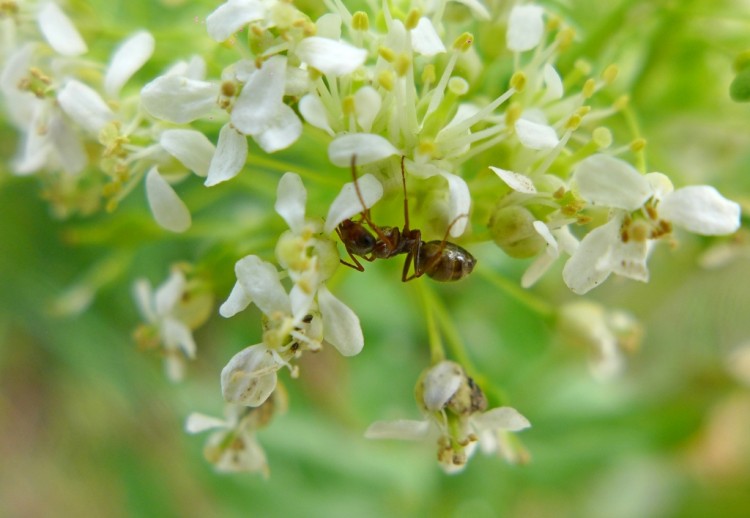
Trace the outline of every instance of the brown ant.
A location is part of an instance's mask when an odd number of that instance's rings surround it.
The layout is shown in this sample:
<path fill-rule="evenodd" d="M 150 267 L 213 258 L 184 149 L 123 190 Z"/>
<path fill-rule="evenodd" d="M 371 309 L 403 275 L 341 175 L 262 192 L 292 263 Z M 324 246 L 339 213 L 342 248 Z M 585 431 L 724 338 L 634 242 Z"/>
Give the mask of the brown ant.
<path fill-rule="evenodd" d="M 351 168 L 356 193 L 363 208 L 359 222 L 347 218 L 337 226 L 336 231 L 354 264 L 341 260 L 341 263 L 363 272 L 364 268 L 356 256 L 360 257 L 370 262 L 376 259 L 386 259 L 401 254 L 406 254 L 401 281 L 406 282 L 426 274 L 434 280 L 444 282 L 460 280 L 471 273 L 477 261 L 466 249 L 447 241 L 451 227 L 461 218 L 468 215 L 460 215 L 451 222 L 443 239 L 425 242 L 421 238 L 421 231 L 417 229 L 410 229 L 409 220 L 408 199 L 405 178 L 404 155 L 401 159 L 402 182 L 404 193 L 404 226 L 401 231 L 396 227 L 381 227 L 373 223 L 358 185 L 356 170 L 356 156 L 352 155 Z M 413 262 L 414 272 L 409 276 L 409 270 Z M 365 227 L 364 222 L 375 234 Z"/>

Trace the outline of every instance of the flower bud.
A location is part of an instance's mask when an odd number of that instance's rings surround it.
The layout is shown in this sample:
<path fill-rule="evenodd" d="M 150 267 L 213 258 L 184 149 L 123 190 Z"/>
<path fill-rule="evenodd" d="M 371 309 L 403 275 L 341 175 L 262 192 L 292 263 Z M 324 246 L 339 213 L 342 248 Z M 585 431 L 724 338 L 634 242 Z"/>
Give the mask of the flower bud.
<path fill-rule="evenodd" d="M 490 233 L 495 243 L 510 256 L 516 258 L 527 258 L 535 256 L 544 250 L 546 243 L 543 237 L 533 228 L 533 222 L 537 219 L 526 207 L 514 206 L 497 208 L 490 218 L 489 227 Z"/>

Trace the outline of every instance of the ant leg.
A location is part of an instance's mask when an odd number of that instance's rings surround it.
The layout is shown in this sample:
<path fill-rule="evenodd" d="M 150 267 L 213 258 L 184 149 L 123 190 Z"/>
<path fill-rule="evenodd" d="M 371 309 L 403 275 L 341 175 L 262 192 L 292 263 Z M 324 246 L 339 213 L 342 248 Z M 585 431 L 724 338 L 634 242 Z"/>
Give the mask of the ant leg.
<path fill-rule="evenodd" d="M 424 243 L 421 239 L 421 231 L 415 230 L 411 237 L 414 243 L 407 254 L 402 272 L 402 282 L 407 282 L 413 279 L 421 277 L 427 270 L 424 268 L 420 268 L 422 247 Z M 414 268 L 414 273 L 409 276 L 408 273 L 410 267 L 413 262 Z"/>
<path fill-rule="evenodd" d="M 356 154 L 353 154 L 351 161 L 351 169 L 354 188 L 363 210 L 361 212 L 361 217 L 378 236 L 383 241 L 388 244 L 388 248 L 392 248 L 394 244 L 386 237 L 381 228 L 372 222 L 370 215 L 370 210 L 366 205 L 358 184 L 358 180 L 356 170 Z"/>
<path fill-rule="evenodd" d="M 355 264 L 348 263 L 345 260 L 340 258 L 340 263 L 364 273 L 364 267 L 352 253 L 345 244 L 345 248 L 349 256 Z M 340 230 L 336 227 L 336 232 L 339 237 L 344 244 L 345 242 L 342 235 Z"/>

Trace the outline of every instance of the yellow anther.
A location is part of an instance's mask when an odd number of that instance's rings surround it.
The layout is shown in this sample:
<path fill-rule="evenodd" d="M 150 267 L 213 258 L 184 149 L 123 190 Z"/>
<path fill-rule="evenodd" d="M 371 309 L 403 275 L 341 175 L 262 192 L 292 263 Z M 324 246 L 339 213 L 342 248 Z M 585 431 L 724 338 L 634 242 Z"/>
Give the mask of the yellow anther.
<path fill-rule="evenodd" d="M 596 83 L 593 78 L 589 78 L 584 84 L 582 91 L 584 98 L 591 98 L 596 91 Z"/>
<path fill-rule="evenodd" d="M 580 116 L 583 117 L 589 113 L 591 112 L 591 106 L 585 105 L 578 108 L 575 113 Z"/>
<path fill-rule="evenodd" d="M 316 81 L 321 78 L 323 74 L 318 70 L 315 68 L 309 65 L 308 70 L 308 75 L 311 81 Z"/>
<path fill-rule="evenodd" d="M 452 46 L 456 50 L 460 50 L 458 51 L 464 52 L 468 51 L 473 43 L 474 37 L 471 33 L 465 32 L 455 39 Z"/>
<path fill-rule="evenodd" d="M 424 141 L 420 141 L 415 152 L 419 155 L 428 156 L 433 156 L 436 150 L 435 144 L 431 141 L 428 140 Z"/>
<path fill-rule="evenodd" d="M 571 45 L 575 37 L 575 31 L 571 28 L 566 28 L 557 33 L 556 39 L 558 43 L 560 51 L 563 51 Z"/>
<path fill-rule="evenodd" d="M 521 71 L 516 71 L 512 76 L 510 80 L 510 86 L 518 92 L 522 92 L 524 90 L 527 80 L 526 75 Z"/>
<path fill-rule="evenodd" d="M 393 62 L 396 57 L 396 56 L 395 52 L 391 49 L 387 47 L 379 47 L 378 49 L 378 53 L 380 57 L 389 62 Z"/>
<path fill-rule="evenodd" d="M 223 81 L 220 88 L 221 90 L 221 94 L 226 97 L 233 97 L 237 92 L 237 84 L 233 81 Z"/>
<path fill-rule="evenodd" d="M 379 85 L 389 91 L 393 90 L 395 79 L 393 72 L 389 70 L 382 70 L 378 75 L 378 81 Z"/>
<path fill-rule="evenodd" d="M 562 19 L 560 16 L 556 15 L 551 15 L 546 25 L 547 31 L 551 32 L 557 30 L 562 24 Z"/>
<path fill-rule="evenodd" d="M 592 139 L 599 149 L 604 149 L 609 148 L 612 144 L 613 140 L 613 136 L 611 130 L 606 127 L 598 127 L 593 130 L 592 135 Z"/>
<path fill-rule="evenodd" d="M 629 226 L 628 231 L 629 237 L 634 241 L 639 243 L 643 243 L 647 241 L 650 235 L 650 229 L 649 224 L 642 220 L 636 220 Z"/>
<path fill-rule="evenodd" d="M 614 108 L 619 111 L 625 109 L 629 103 L 629 96 L 627 95 L 623 95 L 614 101 L 613 106 Z"/>
<path fill-rule="evenodd" d="M 577 59 L 574 64 L 574 68 L 581 74 L 585 76 L 589 75 L 592 70 L 592 65 L 588 61 L 581 59 Z"/>
<path fill-rule="evenodd" d="M 522 106 L 518 103 L 512 103 L 507 109 L 505 114 L 505 118 L 506 126 L 510 127 L 514 125 L 517 120 L 521 117 L 522 111 Z"/>
<path fill-rule="evenodd" d="M 578 114 L 574 114 L 567 120 L 565 125 L 566 129 L 575 130 L 579 127 L 582 121 L 582 117 Z"/>
<path fill-rule="evenodd" d="M 602 74 L 602 77 L 607 84 L 612 84 L 615 80 L 619 72 L 619 68 L 616 64 L 612 64 L 605 68 Z"/>
<path fill-rule="evenodd" d="M 408 14 L 404 22 L 404 24 L 407 30 L 412 30 L 416 27 L 420 19 L 422 14 L 419 9 L 412 9 Z"/>
<path fill-rule="evenodd" d="M 632 152 L 639 152 L 643 150 L 646 146 L 647 142 L 646 139 L 640 137 L 635 139 L 631 142 L 629 147 Z"/>
<path fill-rule="evenodd" d="M 352 16 L 352 26 L 355 30 L 362 31 L 369 31 L 369 18 L 366 12 L 362 11 L 356 11 Z"/>
<path fill-rule="evenodd" d="M 425 66 L 423 70 L 421 78 L 423 84 L 432 84 L 436 79 L 436 73 L 434 64 L 429 63 Z"/>
<path fill-rule="evenodd" d="M 396 58 L 396 59 L 393 63 L 394 68 L 397 74 L 402 77 L 408 74 L 411 69 L 412 63 L 410 55 L 407 53 L 400 53 Z"/>
<path fill-rule="evenodd" d="M 355 101 L 353 95 L 349 95 L 344 98 L 342 102 L 342 108 L 344 116 L 352 116 L 355 112 Z"/>

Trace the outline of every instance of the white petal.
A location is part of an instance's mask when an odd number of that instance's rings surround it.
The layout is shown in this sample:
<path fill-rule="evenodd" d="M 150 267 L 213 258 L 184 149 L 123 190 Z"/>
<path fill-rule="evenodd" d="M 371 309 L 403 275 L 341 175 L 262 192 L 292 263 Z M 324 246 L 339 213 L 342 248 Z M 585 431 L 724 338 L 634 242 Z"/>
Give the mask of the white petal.
<path fill-rule="evenodd" d="M 145 85 L 141 92 L 141 100 L 144 107 L 151 115 L 159 119 L 181 124 L 190 122 L 196 119 L 208 116 L 217 108 L 216 101 L 219 92 L 218 85 L 209 82 L 191 79 L 185 76 L 173 75 L 166 75 L 157 78 Z"/>
<path fill-rule="evenodd" d="M 298 106 L 299 110 L 305 121 L 313 126 L 325 131 L 334 137 L 334 133 L 328 121 L 326 109 L 318 95 L 314 93 L 309 93 L 300 99 Z"/>
<path fill-rule="evenodd" d="M 431 21 L 425 17 L 421 17 L 415 28 L 411 30 L 412 44 L 414 51 L 419 54 L 430 57 L 436 54 L 446 52 L 445 46 L 438 35 Z"/>
<path fill-rule="evenodd" d="M 207 186 L 212 186 L 235 177 L 242 169 L 246 162 L 248 154 L 248 145 L 246 136 L 240 133 L 229 124 L 225 124 L 222 128 L 219 135 L 216 150 L 210 163 L 205 184 Z"/>
<path fill-rule="evenodd" d="M 622 220 L 621 218 L 614 218 L 607 223 L 597 228 L 588 233 L 579 244 L 575 252 L 566 263 L 563 269 L 563 278 L 567 286 L 575 293 L 584 294 L 602 283 L 611 274 L 611 269 L 602 267 L 601 259 L 609 255 L 613 246 L 620 241 L 619 232 Z"/>
<path fill-rule="evenodd" d="M 114 114 L 106 103 L 97 92 L 88 86 L 76 80 L 69 80 L 58 93 L 57 99 L 64 112 L 77 124 L 94 136 L 98 136 L 103 126 L 114 118 Z"/>
<path fill-rule="evenodd" d="M 463 234 L 465 230 L 469 220 L 468 216 L 471 205 L 471 195 L 467 184 L 462 178 L 456 175 L 448 173 L 442 173 L 441 176 L 447 180 L 449 189 L 449 224 L 452 225 L 450 229 L 450 236 L 455 238 Z"/>
<path fill-rule="evenodd" d="M 659 215 L 677 225 L 697 234 L 706 235 L 723 235 L 735 232 L 740 227 L 740 206 L 736 203 L 725 198 L 714 188 L 710 186 L 689 186 L 675 191 L 667 195 L 658 206 Z"/>
<path fill-rule="evenodd" d="M 547 254 L 542 254 L 536 258 L 523 274 L 521 280 L 521 286 L 524 288 L 528 288 L 532 286 L 548 271 L 552 264 L 556 261 L 557 257 Z"/>
<path fill-rule="evenodd" d="M 155 44 L 154 38 L 149 32 L 144 30 L 136 33 L 123 42 L 117 49 L 113 55 L 104 79 L 104 89 L 107 95 L 111 97 L 117 97 L 122 87 L 150 58 L 153 53 Z"/>
<path fill-rule="evenodd" d="M 490 13 L 484 5 L 480 0 L 452 0 L 458 3 L 463 4 L 469 8 L 473 12 L 474 16 L 481 20 L 490 20 Z"/>
<path fill-rule="evenodd" d="M 600 259 L 597 268 L 609 270 L 618 275 L 642 282 L 647 282 L 649 278 L 649 272 L 647 266 L 647 262 L 649 247 L 649 242 L 640 242 L 630 241 L 624 244 L 619 238 L 613 244 L 609 253 Z"/>
<path fill-rule="evenodd" d="M 187 168 L 200 176 L 206 176 L 208 172 L 210 163 L 215 151 L 214 147 L 210 140 L 201 132 L 196 130 L 178 129 L 171 129 L 163 132 L 160 137 L 160 144 L 167 152 L 173 156 Z"/>
<path fill-rule="evenodd" d="M 292 108 L 284 104 L 278 104 L 278 109 L 266 122 L 266 127 L 259 133 L 252 135 L 257 144 L 268 153 L 272 153 L 286 148 L 293 144 L 300 136 L 302 132 L 302 125 L 300 120 Z"/>
<path fill-rule="evenodd" d="M 430 423 L 427 421 L 405 420 L 397 420 L 393 421 L 381 421 L 375 422 L 369 426 L 364 435 L 367 439 L 387 439 L 410 440 L 421 440 L 426 438 L 430 429 Z"/>
<path fill-rule="evenodd" d="M 373 206 L 383 195 L 383 188 L 379 181 L 370 173 L 358 178 L 358 185 L 362 198 L 362 202 L 357 195 L 353 182 L 345 184 L 336 198 L 331 205 L 327 216 L 324 228 L 324 233 L 331 233 L 343 220 L 348 219 L 364 210 Z M 361 205 L 364 201 L 364 207 Z"/>
<path fill-rule="evenodd" d="M 430 369 L 423 378 L 423 401 L 426 408 L 431 411 L 436 411 L 441 410 L 456 393 L 466 377 L 462 368 L 454 362 L 448 361 L 442 361 Z"/>
<path fill-rule="evenodd" d="M 341 38 L 341 30 L 342 20 L 340 15 L 336 13 L 327 13 L 318 18 L 315 23 L 316 29 L 316 35 L 322 37 L 337 40 Z"/>
<path fill-rule="evenodd" d="M 156 313 L 160 316 L 164 316 L 172 312 L 182 296 L 185 288 L 186 280 L 183 273 L 179 270 L 173 269 L 169 277 L 157 290 L 154 296 Z"/>
<path fill-rule="evenodd" d="M 537 191 L 532 180 L 528 176 L 510 171 L 491 166 L 489 166 L 491 170 L 495 172 L 501 180 L 503 180 L 509 187 L 515 191 L 528 194 L 536 194 Z"/>
<path fill-rule="evenodd" d="M 276 361 L 273 355 L 264 344 L 258 344 L 242 350 L 231 359 L 221 372 L 221 384 L 223 397 L 227 402 L 256 407 L 264 403 L 275 389 L 277 381 L 277 376 L 276 372 L 280 366 Z"/>
<path fill-rule="evenodd" d="M 153 167 L 146 176 L 146 188 L 147 198 L 153 215 L 157 223 L 164 228 L 173 232 L 183 232 L 189 228 L 191 224 L 191 217 L 186 205 L 182 201 L 170 185 L 159 173 L 156 167 Z"/>
<path fill-rule="evenodd" d="M 196 354 L 196 346 L 190 329 L 182 322 L 174 318 L 166 318 L 162 324 L 162 334 L 164 341 L 166 350 L 180 349 L 189 358 L 194 359 Z"/>
<path fill-rule="evenodd" d="M 296 234 L 301 233 L 305 223 L 305 209 L 307 197 L 307 192 L 300 177 L 295 173 L 287 172 L 282 177 L 279 182 L 277 190 L 277 199 L 275 205 L 275 210 L 286 222 L 291 230 Z"/>
<path fill-rule="evenodd" d="M 137 279 L 133 287 L 133 294 L 137 305 L 143 317 L 149 322 L 154 322 L 157 318 L 153 297 L 151 284 L 145 279 Z"/>
<path fill-rule="evenodd" d="M 20 92 L 19 85 L 24 77 L 28 74 L 31 63 L 31 59 L 37 49 L 38 44 L 32 43 L 27 43 L 17 49 L 9 55 L 4 56 L 5 61 L 4 66 L 0 75 L 0 89 L 7 95 Z"/>
<path fill-rule="evenodd" d="M 583 199 L 594 204 L 634 211 L 642 206 L 652 193 L 651 187 L 647 179 L 626 162 L 608 155 L 597 154 L 586 158 L 579 163 L 574 173 L 573 178 Z"/>
<path fill-rule="evenodd" d="M 546 87 L 545 97 L 549 99 L 556 100 L 561 99 L 564 93 L 563 83 L 559 74 L 553 66 L 549 64 L 545 64 L 543 71 L 544 83 Z"/>
<path fill-rule="evenodd" d="M 309 284 L 305 283 L 296 283 L 290 291 L 289 296 L 292 316 L 295 322 L 301 322 L 306 316 L 310 314 L 310 309 L 313 304 L 314 298 L 318 284 L 316 280 L 317 275 L 305 275 L 306 280 L 309 280 L 311 276 L 314 279 Z"/>
<path fill-rule="evenodd" d="M 48 137 L 58 156 L 62 170 L 69 174 L 75 174 L 81 172 L 87 164 L 88 158 L 84 147 L 73 127 L 67 123 L 61 113 L 51 118 L 48 129 Z"/>
<path fill-rule="evenodd" d="M 185 429 L 187 433 L 196 434 L 210 429 L 223 428 L 227 426 L 227 424 L 224 420 L 220 419 L 200 413 L 194 412 L 189 415 L 185 424 Z"/>
<path fill-rule="evenodd" d="M 515 122 L 515 130 L 518 138 L 522 145 L 530 149 L 538 150 L 547 149 L 552 149 L 560 142 L 554 129 L 548 125 L 535 122 L 522 118 Z"/>
<path fill-rule="evenodd" d="M 511 407 L 494 408 L 482 414 L 476 416 L 472 419 L 484 429 L 496 430 L 519 431 L 531 427 L 530 422 L 522 415 L 518 411 Z"/>
<path fill-rule="evenodd" d="M 323 321 L 325 340 L 332 345 L 344 356 L 352 356 L 357 354 L 363 349 L 364 339 L 359 319 L 354 312 L 331 293 L 325 285 L 321 285 L 318 291 L 318 302 Z"/>
<path fill-rule="evenodd" d="M 37 16 L 39 27 L 44 37 L 53 49 L 60 54 L 64 56 L 77 56 L 87 52 L 87 46 L 72 22 L 58 6 L 53 2 L 48 2 L 41 9 Z"/>
<path fill-rule="evenodd" d="M 280 281 L 276 268 L 270 263 L 263 261 L 258 256 L 250 255 L 238 261 L 235 266 L 235 271 L 238 281 L 247 294 L 265 315 L 269 315 L 277 311 L 286 314 L 292 313 L 289 298 Z"/>
<path fill-rule="evenodd" d="M 541 7 L 533 5 L 518 5 L 513 7 L 509 16 L 506 37 L 507 46 L 509 50 L 519 52 L 526 51 L 535 48 L 541 41 L 544 31 L 543 10 Z"/>
<path fill-rule="evenodd" d="M 236 282 L 226 301 L 220 306 L 219 313 L 225 318 L 229 318 L 242 311 L 252 302 L 252 297 L 247 293 L 239 282 Z"/>
<path fill-rule="evenodd" d="M 657 172 L 653 172 L 645 175 L 646 180 L 648 181 L 652 191 L 653 198 L 656 200 L 661 200 L 668 194 L 674 191 L 674 187 L 670 179 L 662 173 Z"/>
<path fill-rule="evenodd" d="M 363 165 L 378 161 L 393 155 L 399 154 L 399 151 L 386 139 L 382 136 L 368 133 L 353 133 L 339 136 L 329 144 L 328 150 L 329 160 L 335 165 L 342 167 L 347 167 L 351 165 L 352 157 L 356 155 L 356 165 Z"/>
<path fill-rule="evenodd" d="M 363 131 L 368 132 L 372 129 L 372 126 L 380 110 L 382 103 L 381 97 L 373 87 L 367 85 L 362 87 L 354 94 L 355 112 L 355 116 L 358 124 Z"/>
<path fill-rule="evenodd" d="M 315 36 L 303 39 L 296 48 L 296 53 L 301 60 L 328 76 L 336 77 L 351 73 L 363 64 L 367 56 L 367 51 L 344 42 L 321 37 Z"/>
<path fill-rule="evenodd" d="M 261 1 L 255 0 L 229 0 L 214 11 L 206 18 L 206 25 L 209 36 L 216 41 L 221 42 L 225 41 L 233 34 L 250 22 L 263 19 L 266 13 L 266 9 Z"/>

